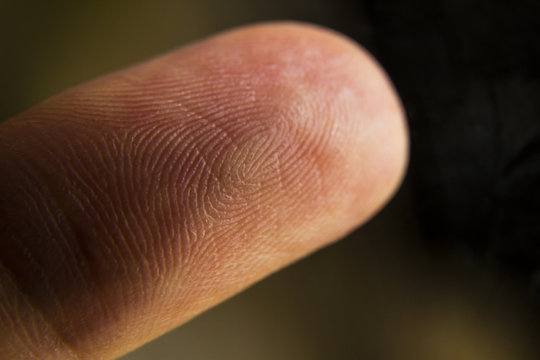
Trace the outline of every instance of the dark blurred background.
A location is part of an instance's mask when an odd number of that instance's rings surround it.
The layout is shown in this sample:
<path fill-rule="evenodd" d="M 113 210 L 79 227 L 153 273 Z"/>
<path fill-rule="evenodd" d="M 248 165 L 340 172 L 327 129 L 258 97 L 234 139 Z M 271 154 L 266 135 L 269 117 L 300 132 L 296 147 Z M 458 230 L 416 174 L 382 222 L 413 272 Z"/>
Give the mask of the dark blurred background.
<path fill-rule="evenodd" d="M 411 164 L 404 187 L 384 211 L 346 239 L 286 269 L 169 334 L 128 355 L 123 359 L 211 359 L 522 360 L 540 359 L 540 32 L 540 1 L 420 0 L 330 0 L 232 0 L 6 1 L 0 0 L 0 119 L 4 119 L 65 88 L 169 50 L 226 28 L 264 20 L 301 20 L 327 26 L 347 34 L 370 50 L 385 67 L 404 101 L 411 132 Z"/>

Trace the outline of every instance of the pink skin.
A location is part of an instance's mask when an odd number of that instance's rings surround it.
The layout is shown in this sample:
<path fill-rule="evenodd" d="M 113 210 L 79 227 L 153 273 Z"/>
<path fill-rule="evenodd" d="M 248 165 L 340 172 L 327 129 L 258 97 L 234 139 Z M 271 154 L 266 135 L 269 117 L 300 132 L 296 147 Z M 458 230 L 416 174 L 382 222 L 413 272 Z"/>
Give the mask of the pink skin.
<path fill-rule="evenodd" d="M 217 36 L 128 69 L 98 79 L 61 93 L 8 121 L 0 129 L 0 165 L 7 178 L 0 189 L 0 206 L 10 210 L 0 217 L 0 230 L 6 240 L 0 244 L 0 302 L 5 310 L 0 321 L 0 346 L 9 350 L 0 356 L 52 358 L 114 358 L 173 328 L 278 269 L 339 238 L 372 216 L 393 195 L 403 176 L 407 160 L 407 133 L 400 103 L 385 73 L 365 51 L 341 36 L 316 27 L 296 24 L 270 24 L 243 28 Z"/>

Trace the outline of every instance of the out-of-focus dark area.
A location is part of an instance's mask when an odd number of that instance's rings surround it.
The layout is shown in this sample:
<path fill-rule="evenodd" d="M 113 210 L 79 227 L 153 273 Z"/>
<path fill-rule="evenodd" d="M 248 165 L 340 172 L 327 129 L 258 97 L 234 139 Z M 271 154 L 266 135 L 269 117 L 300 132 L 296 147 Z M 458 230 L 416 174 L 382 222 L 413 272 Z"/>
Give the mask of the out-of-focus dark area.
<path fill-rule="evenodd" d="M 297 359 L 534 360 L 540 358 L 540 39 L 540 1 L 420 0 L 332 0 L 257 0 L 51 1 L 0 1 L 0 119 L 5 119 L 62 89 L 177 47 L 226 28 L 264 20 L 297 20 L 313 22 L 341 31 L 369 49 L 385 67 L 402 97 L 411 130 L 411 163 L 405 185 L 390 205 L 367 225 L 339 243 L 279 273 L 167 335 L 125 357 L 125 359 Z"/>

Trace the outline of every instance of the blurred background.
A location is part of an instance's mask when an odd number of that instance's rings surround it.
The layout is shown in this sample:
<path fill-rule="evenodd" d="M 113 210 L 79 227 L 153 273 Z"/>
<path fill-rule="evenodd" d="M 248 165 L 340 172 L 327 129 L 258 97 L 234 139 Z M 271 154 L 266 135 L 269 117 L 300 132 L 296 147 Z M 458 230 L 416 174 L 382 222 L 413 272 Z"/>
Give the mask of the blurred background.
<path fill-rule="evenodd" d="M 0 119 L 5 119 L 64 88 L 165 52 L 227 28 L 266 20 L 300 20 L 327 26 L 346 34 L 368 48 L 389 72 L 404 102 L 411 131 L 411 164 L 404 187 L 384 211 L 346 239 L 278 273 L 183 326 L 123 358 L 127 360 L 170 359 L 212 359 L 521 360 L 540 359 L 540 137 L 540 1 L 420 0 L 270 0 L 158 0 L 76 1 L 0 0 Z"/>

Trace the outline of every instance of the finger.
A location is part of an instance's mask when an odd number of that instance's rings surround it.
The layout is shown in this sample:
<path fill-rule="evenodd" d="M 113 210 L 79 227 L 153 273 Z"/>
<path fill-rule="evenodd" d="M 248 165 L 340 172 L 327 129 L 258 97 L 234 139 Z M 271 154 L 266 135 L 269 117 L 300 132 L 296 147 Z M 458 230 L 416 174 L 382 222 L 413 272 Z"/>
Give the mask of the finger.
<path fill-rule="evenodd" d="M 9 358 L 111 358 L 120 355 L 173 328 L 283 266 L 335 240 L 372 216 L 389 198 L 402 178 L 407 156 L 406 130 L 399 101 L 384 73 L 367 53 L 339 35 L 308 25 L 276 24 L 249 27 L 225 33 L 131 68 L 73 88 L 6 122 L 0 129 L 0 164 L 3 176 L 0 190 L 1 330 L 0 343 Z"/>

